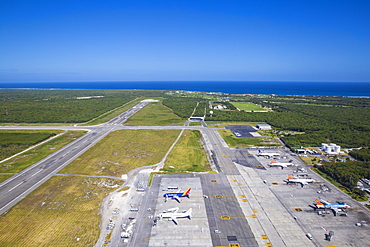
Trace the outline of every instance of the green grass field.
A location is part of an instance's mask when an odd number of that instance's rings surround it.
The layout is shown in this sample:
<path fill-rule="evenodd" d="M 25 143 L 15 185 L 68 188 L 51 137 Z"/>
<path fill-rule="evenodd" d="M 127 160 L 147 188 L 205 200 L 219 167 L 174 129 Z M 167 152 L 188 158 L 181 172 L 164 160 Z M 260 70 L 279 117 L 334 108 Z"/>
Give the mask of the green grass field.
<path fill-rule="evenodd" d="M 62 133 L 62 131 L 50 131 L 28 130 L 0 130 L 0 160 L 2 160 L 26 149 L 29 147 L 41 142 L 59 133 Z"/>
<path fill-rule="evenodd" d="M 95 175 L 120 176 L 127 173 L 131 170 L 135 168 L 149 165 L 153 165 L 161 161 L 164 156 L 179 134 L 181 130 L 119 130 L 111 133 L 106 137 L 79 157 L 66 167 L 59 172 L 61 174 L 84 174 Z"/>
<path fill-rule="evenodd" d="M 69 143 L 82 136 L 87 132 L 84 131 L 69 131 L 64 134 L 41 145 L 34 148 L 11 159 L 0 164 L 0 173 L 16 173 L 21 171 L 31 165 L 37 162 L 51 154 L 64 146 Z"/>
<path fill-rule="evenodd" d="M 151 103 L 146 106 L 127 120 L 127 122 L 123 125 L 134 126 L 158 126 L 174 124 L 184 122 L 180 117 L 174 114 L 172 110 L 165 106 L 160 102 L 155 103 Z"/>
<path fill-rule="evenodd" d="M 13 207 L 6 213 L 0 216 L 0 246 L 93 246 L 99 237 L 101 216 L 99 212 L 101 203 L 104 198 L 119 185 L 124 181 L 100 178 L 91 178 L 60 176 L 54 176 Z"/>
<path fill-rule="evenodd" d="M 13 176 L 13 174 L 1 174 L 0 177 L 0 183 L 4 181 Z"/>
<path fill-rule="evenodd" d="M 184 130 L 183 134 L 167 158 L 163 170 L 164 171 L 172 173 L 183 173 L 188 171 L 191 172 L 204 172 L 211 171 L 205 152 L 200 142 L 200 138 L 201 136 L 199 131 Z"/>
<path fill-rule="evenodd" d="M 230 148 L 248 148 L 252 146 L 281 146 L 281 145 L 275 138 L 269 137 L 236 137 L 230 130 L 226 129 L 220 129 L 222 130 L 218 130 L 218 131 Z"/>
<path fill-rule="evenodd" d="M 191 122 L 190 121 L 189 126 L 202 126 L 202 123 L 200 122 Z"/>
<path fill-rule="evenodd" d="M 242 111 L 266 111 L 268 110 L 264 109 L 260 106 L 250 102 L 229 102 L 232 104 L 237 108 Z"/>

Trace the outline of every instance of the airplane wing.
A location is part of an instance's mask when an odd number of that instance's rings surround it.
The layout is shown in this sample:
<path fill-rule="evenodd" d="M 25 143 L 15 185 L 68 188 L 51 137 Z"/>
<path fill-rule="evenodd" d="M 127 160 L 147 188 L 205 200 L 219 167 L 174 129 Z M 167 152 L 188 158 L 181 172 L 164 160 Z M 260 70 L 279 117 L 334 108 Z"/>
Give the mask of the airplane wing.
<path fill-rule="evenodd" d="M 322 203 L 327 204 L 331 204 L 329 202 L 324 200 L 319 197 L 319 199 Z"/>
<path fill-rule="evenodd" d="M 174 196 L 173 199 L 175 199 L 179 204 L 180 202 L 180 200 L 178 196 Z"/>
<path fill-rule="evenodd" d="M 308 182 L 304 182 L 302 181 L 300 182 L 302 187 L 305 187 L 303 186 L 308 184 Z"/>
<path fill-rule="evenodd" d="M 176 213 L 178 212 L 179 208 L 180 207 L 174 207 L 176 208 L 171 208 L 167 210 L 167 212 Z"/>
<path fill-rule="evenodd" d="M 336 216 L 337 215 L 339 211 L 338 208 L 331 208 L 333 211 L 334 216 Z"/>
<path fill-rule="evenodd" d="M 170 220 L 171 220 L 177 225 L 178 225 L 177 218 L 175 217 L 171 217 Z"/>

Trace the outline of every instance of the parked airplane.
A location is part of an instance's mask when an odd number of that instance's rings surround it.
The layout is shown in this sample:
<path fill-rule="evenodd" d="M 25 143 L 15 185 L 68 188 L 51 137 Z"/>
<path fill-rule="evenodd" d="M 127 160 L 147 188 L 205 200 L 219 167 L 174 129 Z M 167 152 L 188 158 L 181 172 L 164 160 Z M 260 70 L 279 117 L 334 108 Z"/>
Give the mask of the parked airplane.
<path fill-rule="evenodd" d="M 190 192 L 191 188 L 188 188 L 185 192 L 181 192 L 180 193 L 181 189 L 177 192 L 174 192 L 166 193 L 162 196 L 165 197 L 165 202 L 166 202 L 168 198 L 174 199 L 180 203 L 180 201 L 179 197 L 186 197 L 190 198 Z"/>
<path fill-rule="evenodd" d="M 315 182 L 315 180 L 310 178 L 301 178 L 293 177 L 290 175 L 288 175 L 288 179 L 284 181 L 288 184 L 289 183 L 300 183 L 302 187 L 305 185 L 307 185 L 309 183 Z"/>
<path fill-rule="evenodd" d="M 175 208 L 177 209 L 173 211 L 173 209 L 169 210 L 158 215 L 158 216 L 160 219 L 164 218 L 168 218 L 169 222 L 171 220 L 177 225 L 178 223 L 177 218 L 188 218 L 190 221 L 192 214 L 192 208 L 189 209 L 189 210 L 178 213 L 178 209 L 180 208 Z M 169 211 L 171 212 L 167 212 Z"/>
<path fill-rule="evenodd" d="M 340 210 L 350 208 L 350 206 L 344 203 L 332 204 L 324 200 L 319 197 L 320 198 L 315 200 L 315 204 L 316 208 L 321 209 L 331 209 L 333 212 L 334 216 L 336 216 Z"/>
<path fill-rule="evenodd" d="M 292 163 L 280 163 L 273 161 L 275 160 L 269 160 L 272 162 L 268 165 L 271 167 L 281 167 L 283 169 L 289 166 L 294 166 L 294 164 Z"/>
<path fill-rule="evenodd" d="M 260 150 L 258 150 L 257 156 L 266 156 L 270 158 L 274 156 L 280 156 L 280 153 L 274 152 L 268 153 L 270 152 L 263 152 Z"/>

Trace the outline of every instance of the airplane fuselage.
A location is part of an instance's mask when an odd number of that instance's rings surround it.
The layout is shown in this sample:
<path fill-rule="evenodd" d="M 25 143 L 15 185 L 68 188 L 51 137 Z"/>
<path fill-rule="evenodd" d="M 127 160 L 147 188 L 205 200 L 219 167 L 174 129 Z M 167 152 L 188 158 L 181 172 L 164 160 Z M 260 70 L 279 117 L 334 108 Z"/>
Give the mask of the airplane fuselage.
<path fill-rule="evenodd" d="M 321 208 L 336 209 L 342 209 L 349 208 L 349 205 L 343 204 L 328 204 L 324 205 L 317 205 L 316 204 L 317 208 Z"/>
<path fill-rule="evenodd" d="M 190 192 L 191 188 L 189 188 L 184 192 L 174 192 L 166 193 L 162 196 L 167 200 L 167 198 L 169 198 L 177 200 L 179 202 L 180 202 L 179 198 L 182 197 L 186 197 L 190 198 Z"/>

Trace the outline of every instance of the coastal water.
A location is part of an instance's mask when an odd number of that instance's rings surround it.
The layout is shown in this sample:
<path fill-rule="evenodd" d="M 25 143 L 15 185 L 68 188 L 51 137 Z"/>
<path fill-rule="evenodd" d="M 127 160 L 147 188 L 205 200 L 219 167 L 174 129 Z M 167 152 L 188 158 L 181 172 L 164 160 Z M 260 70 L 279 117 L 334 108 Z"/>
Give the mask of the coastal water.
<path fill-rule="evenodd" d="M 0 82 L 0 90 L 11 89 L 128 89 L 161 90 L 182 90 L 191 91 L 214 92 L 220 92 L 234 94 L 266 94 L 289 95 L 329 96 L 367 97 L 370 97 L 370 82 L 256 82 L 248 81 L 244 82 L 240 81 L 156 81 L 144 81 L 118 82 L 47 82 L 5 83 Z"/>

